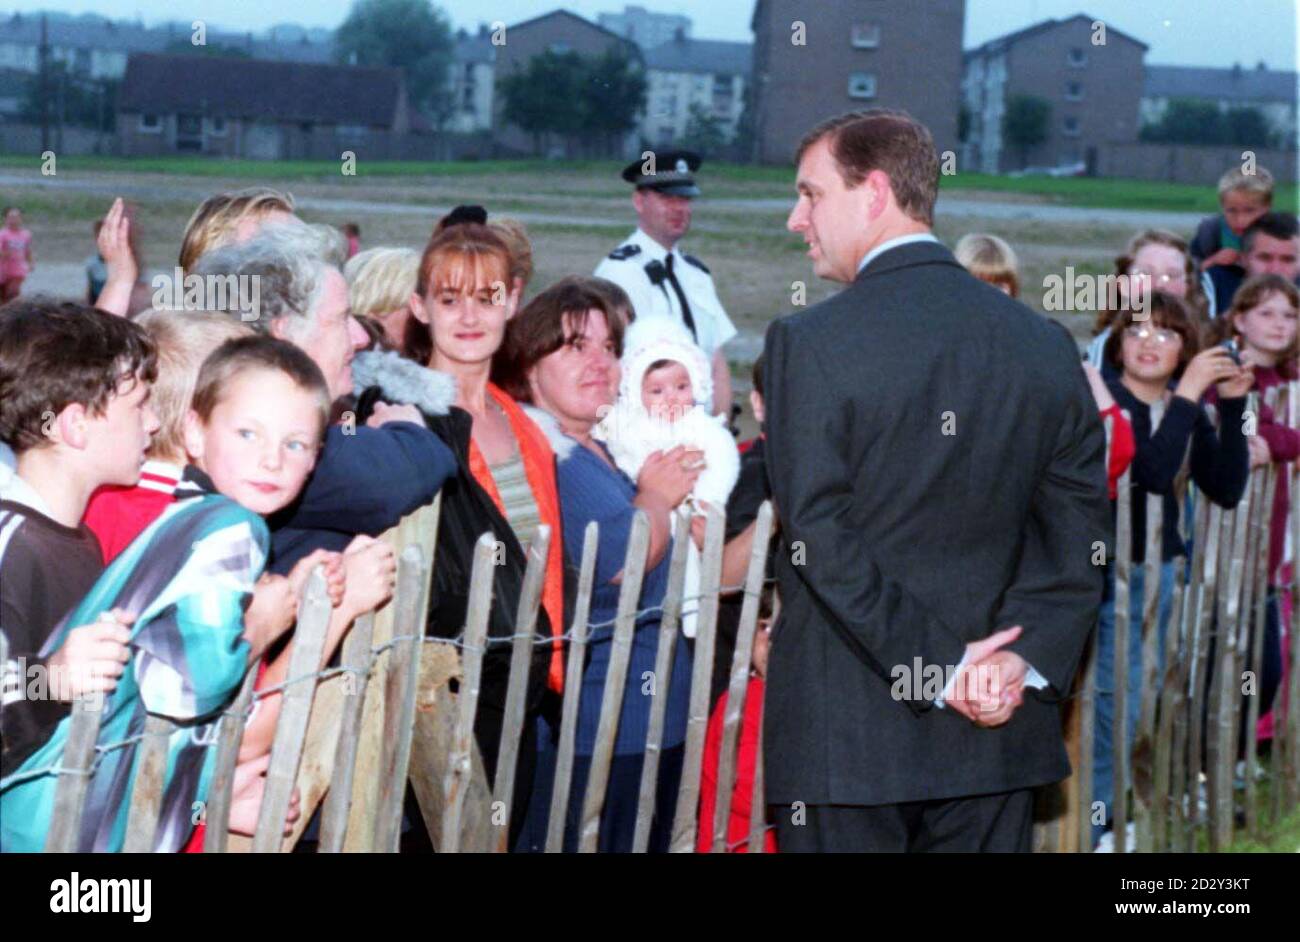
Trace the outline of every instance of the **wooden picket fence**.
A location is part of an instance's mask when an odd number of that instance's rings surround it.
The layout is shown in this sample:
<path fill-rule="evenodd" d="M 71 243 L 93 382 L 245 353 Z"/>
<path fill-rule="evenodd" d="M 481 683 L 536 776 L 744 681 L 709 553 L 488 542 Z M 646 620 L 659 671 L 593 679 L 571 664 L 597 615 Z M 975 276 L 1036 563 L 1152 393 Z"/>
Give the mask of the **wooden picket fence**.
<path fill-rule="evenodd" d="M 1290 476 L 1290 508 L 1287 520 L 1292 546 L 1300 549 L 1300 493 L 1294 464 L 1270 464 L 1253 470 L 1242 502 L 1229 510 L 1214 504 L 1188 481 L 1187 462 L 1175 485 L 1177 507 L 1185 509 L 1190 488 L 1195 510 L 1181 532 L 1192 534 L 1192 557 L 1175 563 L 1172 602 L 1163 640 L 1164 664 L 1160 672 L 1159 635 L 1162 497 L 1147 495 L 1142 623 L 1130 624 L 1131 544 L 1130 540 L 1131 474 L 1119 479 L 1115 556 L 1115 621 L 1112 677 L 1113 825 L 1116 853 L 1124 849 L 1127 822 L 1135 822 L 1132 851 L 1226 850 L 1240 830 L 1259 838 L 1268 822 L 1277 821 L 1300 805 L 1300 607 L 1292 605 L 1290 624 L 1280 626 L 1290 642 L 1282 687 L 1273 701 L 1273 744 L 1268 773 L 1263 772 L 1257 754 L 1257 728 L 1267 591 L 1288 589 L 1267 566 L 1273 507 L 1279 474 Z M 1099 810 L 1092 797 L 1097 648 L 1094 637 L 1065 719 L 1073 776 L 1040 795 L 1041 820 L 1036 826 L 1035 847 L 1045 851 L 1090 851 L 1092 824 Z M 1141 692 L 1136 734 L 1130 749 L 1126 736 L 1130 632 L 1142 633 Z M 1296 428 L 1297 383 L 1282 393 L 1270 389 L 1267 403 Z M 1244 789 L 1233 789 L 1238 748 L 1244 751 Z M 1300 568 L 1293 564 L 1289 587 L 1293 602 L 1300 598 Z M 1252 393 L 1247 411 L 1258 416 L 1258 396 Z M 1162 410 L 1158 403 L 1152 410 L 1152 427 L 1158 427 Z M 1258 785 L 1261 780 L 1270 785 L 1267 803 Z M 1238 742 L 1245 710 L 1245 743 Z M 1252 685 L 1256 695 L 1243 696 L 1243 689 Z"/>
<path fill-rule="evenodd" d="M 219 721 L 214 772 L 204 811 L 206 851 L 289 852 L 316 809 L 320 809 L 320 852 L 397 852 L 406 782 L 410 782 L 432 842 L 439 852 L 504 852 L 507 848 L 516 761 L 525 718 L 525 694 L 534 644 L 551 642 L 534 634 L 551 533 L 542 525 L 530 543 L 514 638 L 488 640 L 495 541 L 485 533 L 475 545 L 466 622 L 461 638 L 447 640 L 424 637 L 439 500 L 411 515 L 383 537 L 400 550 L 395 596 L 389 603 L 357 620 L 343 643 L 339 667 L 320 670 L 330 606 L 321 572 L 313 573 L 301 603 L 287 680 L 255 694 L 251 669 L 237 697 Z M 672 829 L 671 850 L 688 852 L 695 849 L 700 782 L 721 582 L 724 517 L 715 509 L 707 518 L 683 775 Z M 631 648 L 649 543 L 649 521 L 638 511 L 631 530 L 612 639 L 611 662 L 581 814 L 580 852 L 595 851 Z M 698 824 L 713 829 L 715 849 L 723 850 L 736 769 L 736 753 L 772 520 L 771 506 L 765 503 L 758 517 L 730 680 L 715 820 Z M 637 852 L 648 845 L 673 653 L 683 609 L 683 597 L 689 529 L 683 516 L 676 528 L 659 632 L 656 694 L 652 703 L 634 842 Z M 545 850 L 560 851 L 571 784 L 576 726 L 598 534 L 593 521 L 584 536 L 560 725 L 556 775 Z M 228 833 L 234 773 L 245 722 L 255 699 L 277 691 L 283 695 L 257 828 L 251 839 Z M 96 752 L 100 713 L 80 700 L 73 705 L 68 742 L 60 767 L 47 851 L 74 851 Z M 151 715 L 139 742 L 124 850 L 153 850 L 163 794 L 167 740 L 178 726 L 165 717 Z M 473 734 L 483 654 L 489 642 L 513 645 L 496 781 L 489 784 Z M 755 802 L 748 845 L 761 851 L 765 826 L 762 801 Z M 286 821 L 294 788 L 299 790 L 301 816 L 286 834 Z"/>
<path fill-rule="evenodd" d="M 530 543 L 514 639 L 487 639 L 495 545 L 489 533 L 475 544 L 465 632 L 451 640 L 424 637 L 439 506 L 436 500 L 384 535 L 401 552 L 393 601 L 357 621 L 343 643 L 339 667 L 319 670 L 329 613 L 323 576 L 313 573 L 299 611 L 293 652 L 271 755 L 261 814 L 252 839 L 228 834 L 231 791 L 244 723 L 255 697 L 252 670 L 219 725 L 215 771 L 206 802 L 206 851 L 288 852 L 320 809 L 320 852 L 396 852 L 400 837 L 405 786 L 409 779 L 433 846 L 440 852 L 505 852 L 530 665 L 536 624 L 551 533 L 542 525 Z M 1233 785 L 1243 668 L 1259 677 L 1265 593 L 1277 574 L 1266 572 L 1272 502 L 1279 472 L 1291 475 L 1291 539 L 1300 548 L 1300 491 L 1293 466 L 1270 465 L 1253 472 L 1245 499 L 1229 511 L 1196 494 L 1190 577 L 1177 565 L 1171 616 L 1164 635 L 1164 673 L 1157 672 L 1162 500 L 1148 497 L 1143 624 L 1130 625 L 1129 474 L 1120 480 L 1116 559 L 1115 667 L 1113 671 L 1115 834 L 1122 835 L 1131 814 L 1124 783 L 1132 779 L 1131 812 L 1138 851 L 1195 851 L 1202 831 L 1211 850 L 1227 848 L 1238 828 Z M 699 603 L 683 770 L 669 849 L 692 852 L 699 828 L 710 828 L 714 852 L 727 850 L 726 834 L 736 774 L 737 749 L 772 518 L 771 504 L 764 504 L 757 521 L 728 689 L 714 821 L 697 821 L 721 581 L 724 519 L 716 508 L 708 515 L 698 599 L 684 599 L 688 526 L 676 526 L 664 603 L 634 842 L 636 852 L 648 846 L 672 659 L 684 605 Z M 595 851 L 650 541 L 647 519 L 638 512 L 628 543 L 596 743 L 581 809 L 579 851 Z M 1034 847 L 1042 852 L 1090 849 L 1097 648 L 1092 644 L 1064 718 L 1074 774 L 1066 782 L 1041 791 Z M 1247 700 L 1244 828 L 1254 834 L 1300 804 L 1300 609 L 1292 607 L 1286 686 L 1274 703 L 1275 728 L 1267 808 L 1256 782 L 1257 697 Z M 579 691 L 586 648 L 598 531 L 594 521 L 586 527 L 569 646 L 554 786 L 544 850 L 561 850 L 571 787 Z M 94 762 L 99 714 L 75 702 L 46 850 L 72 851 Z M 139 745 L 125 850 L 154 848 L 171 720 L 151 715 Z M 497 780 L 489 783 L 473 734 L 484 650 L 490 642 L 513 645 Z M 1124 735 L 1128 639 L 1132 631 L 1143 632 L 1142 701 L 1133 749 Z M 747 849 L 761 852 L 765 828 L 760 744 Z M 286 836 L 286 818 L 294 788 L 300 793 L 301 816 Z M 1295 428 L 1295 384 L 1283 407 Z M 1178 507 L 1185 507 L 1186 473 L 1178 481 Z M 1293 567 L 1292 597 L 1300 596 L 1300 567 Z M 1221 639 L 1209 664 L 1211 632 Z M 1253 633 L 1253 661 L 1244 663 Z M 1209 802 L 1198 805 L 1203 781 Z"/>

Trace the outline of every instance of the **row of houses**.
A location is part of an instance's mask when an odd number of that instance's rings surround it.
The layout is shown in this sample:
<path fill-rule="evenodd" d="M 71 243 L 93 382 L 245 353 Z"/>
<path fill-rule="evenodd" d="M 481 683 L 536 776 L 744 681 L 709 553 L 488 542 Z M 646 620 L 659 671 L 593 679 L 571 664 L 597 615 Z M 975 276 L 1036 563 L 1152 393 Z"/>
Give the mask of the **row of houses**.
<path fill-rule="evenodd" d="M 486 25 L 456 34 L 448 76 L 449 115 L 438 129 L 411 108 L 399 70 L 334 65 L 329 37 L 283 26 L 257 37 L 209 32 L 207 41 L 245 50 L 252 59 L 176 56 L 164 52 L 188 24 L 148 29 L 98 24 L 96 33 L 80 18 L 50 19 L 47 40 L 52 55 L 84 74 L 121 77 L 117 147 L 124 155 L 181 152 L 275 158 L 338 155 L 340 145 L 388 157 L 423 156 L 418 140 L 450 135 L 480 139 L 494 153 L 528 153 L 535 139 L 505 121 L 497 82 L 545 51 L 596 56 L 615 48 L 645 69 L 647 104 L 623 150 L 674 143 L 685 137 L 694 117 L 707 116 L 730 139 L 746 127 L 752 156 L 762 162 L 787 162 L 805 128 L 822 116 L 875 105 L 906 109 L 933 129 L 939 149 L 959 152 L 964 167 L 998 173 L 1027 165 L 1097 167 L 1099 150 L 1137 142 L 1142 124 L 1157 122 L 1175 99 L 1198 99 L 1226 107 L 1258 107 L 1279 139 L 1295 141 L 1297 73 L 1255 68 L 1211 69 L 1145 64 L 1149 47 L 1141 38 L 1105 27 L 1086 14 L 1044 21 L 963 51 L 965 0 L 930 0 L 918 6 L 874 1 L 809 5 L 805 0 L 754 0 L 751 43 L 695 39 L 689 17 L 653 13 L 635 5 L 591 21 L 561 9 L 495 31 Z M 35 71 L 39 18 L 16 14 L 0 22 L 0 121 L 18 101 L 16 76 Z M 1026 151 L 1003 140 L 1003 120 L 1011 101 L 1022 94 L 1048 99 L 1051 113 L 1046 140 Z"/>

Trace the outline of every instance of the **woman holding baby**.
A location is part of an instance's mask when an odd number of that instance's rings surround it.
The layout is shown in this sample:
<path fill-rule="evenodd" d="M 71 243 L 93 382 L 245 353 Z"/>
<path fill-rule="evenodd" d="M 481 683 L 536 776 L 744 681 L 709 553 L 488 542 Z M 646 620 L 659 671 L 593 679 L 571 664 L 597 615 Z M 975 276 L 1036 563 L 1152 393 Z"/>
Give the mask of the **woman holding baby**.
<path fill-rule="evenodd" d="M 589 623 L 603 626 L 592 631 L 581 689 L 576 748 L 564 850 L 576 850 L 579 815 L 595 744 L 601 701 L 611 654 L 612 631 L 632 521 L 637 511 L 644 511 L 650 522 L 650 546 L 638 610 L 656 609 L 663 601 L 668 579 L 673 511 L 686 499 L 705 470 L 704 451 L 679 445 L 646 456 L 635 480 L 620 469 L 605 442 L 596 437 L 596 427 L 615 401 L 626 324 L 621 314 L 591 279 L 570 277 L 541 293 L 511 320 L 497 365 L 502 385 L 517 398 L 536 406 L 528 412 L 549 436 L 557 459 L 556 476 L 566 554 L 575 566 L 580 558 L 586 525 L 594 519 L 600 527 Z M 680 641 L 675 647 L 670 679 L 653 677 L 659 634 L 659 613 L 654 610 L 637 621 L 599 834 L 599 851 L 614 852 L 631 850 L 649 717 L 655 693 L 667 696 L 655 812 L 648 849 L 667 851 L 683 761 L 691 667 L 687 645 Z"/>

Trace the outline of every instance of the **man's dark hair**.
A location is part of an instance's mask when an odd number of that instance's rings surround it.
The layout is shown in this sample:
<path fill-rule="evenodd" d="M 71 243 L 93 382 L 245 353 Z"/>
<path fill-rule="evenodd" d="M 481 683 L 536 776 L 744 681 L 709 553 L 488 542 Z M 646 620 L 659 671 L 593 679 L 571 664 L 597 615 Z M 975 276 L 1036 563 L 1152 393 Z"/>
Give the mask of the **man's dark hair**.
<path fill-rule="evenodd" d="M 1283 212 L 1269 212 L 1261 216 L 1244 231 L 1242 238 L 1243 253 L 1249 253 L 1253 248 L 1256 235 L 1261 233 L 1275 239 L 1284 241 L 1293 239 L 1300 235 L 1300 227 L 1294 214 Z"/>
<path fill-rule="evenodd" d="M 761 397 L 764 395 L 763 384 L 763 371 L 764 357 L 761 352 L 752 365 L 751 372 L 752 389 Z"/>
<path fill-rule="evenodd" d="M 85 305 L 35 296 L 14 301 L 0 308 L 0 439 L 18 453 L 49 443 L 42 431 L 48 419 L 77 402 L 93 414 L 102 416 L 114 394 L 128 394 L 136 382 L 153 383 L 157 371 L 155 345 L 143 329 L 133 322 Z"/>
<path fill-rule="evenodd" d="M 911 218 L 932 226 L 939 176 L 939 159 L 930 130 L 905 112 L 891 109 L 876 108 L 844 114 L 823 122 L 809 132 L 800 143 L 795 159 L 797 166 L 809 148 L 824 138 L 829 138 L 829 147 L 847 187 L 857 187 L 872 170 L 880 170 L 889 177 L 894 196 L 901 209 Z"/>

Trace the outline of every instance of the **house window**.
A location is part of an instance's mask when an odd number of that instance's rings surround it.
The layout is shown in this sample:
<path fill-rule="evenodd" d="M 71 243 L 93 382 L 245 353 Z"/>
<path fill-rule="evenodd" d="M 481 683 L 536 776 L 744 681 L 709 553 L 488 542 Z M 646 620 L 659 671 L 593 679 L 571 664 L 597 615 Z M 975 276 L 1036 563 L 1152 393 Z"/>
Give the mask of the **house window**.
<path fill-rule="evenodd" d="M 144 133 L 161 133 L 162 123 L 159 115 L 155 114 L 140 114 L 139 130 Z"/>
<path fill-rule="evenodd" d="M 562 41 L 557 41 L 550 44 L 549 51 L 557 55 L 563 55 L 571 51 L 571 47 L 569 43 Z"/>
<path fill-rule="evenodd" d="M 208 118 L 209 126 L 208 132 L 211 136 L 220 137 L 226 136 L 227 131 L 225 117 L 217 116 Z"/>
<path fill-rule="evenodd" d="M 713 78 L 713 92 L 714 96 L 728 96 L 732 94 L 733 88 L 731 75 L 727 74 L 715 74 Z"/>
<path fill-rule="evenodd" d="M 877 48 L 880 43 L 880 24 L 871 22 L 853 23 L 851 34 L 851 42 L 853 47 L 862 49 Z"/>
<path fill-rule="evenodd" d="M 1072 102 L 1082 101 L 1084 97 L 1083 87 L 1082 83 L 1075 81 L 1066 82 L 1065 99 Z"/>
<path fill-rule="evenodd" d="M 1076 137 L 1080 135 L 1080 128 L 1078 118 L 1074 116 L 1066 116 L 1063 121 L 1063 132 L 1065 136 Z"/>
<path fill-rule="evenodd" d="M 876 97 L 876 78 L 874 74 L 870 73 L 857 72 L 850 75 L 848 86 L 849 97 L 856 99 L 870 99 Z"/>
<path fill-rule="evenodd" d="M 1079 47 L 1073 47 L 1069 50 L 1068 57 L 1068 62 L 1071 67 L 1082 67 L 1087 65 L 1087 55 L 1083 48 Z"/>
<path fill-rule="evenodd" d="M 194 137 L 201 136 L 202 132 L 202 120 L 200 116 L 189 114 L 181 114 L 177 116 L 177 133 L 178 137 Z"/>

